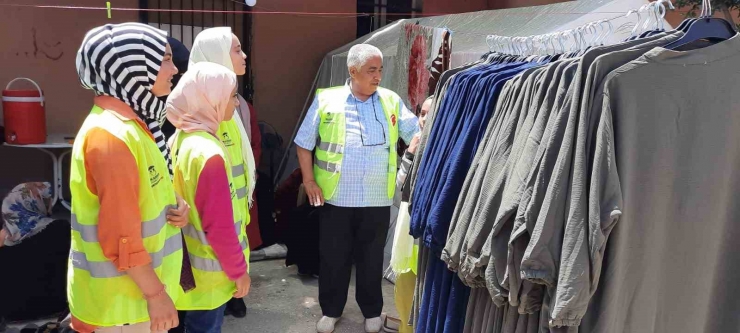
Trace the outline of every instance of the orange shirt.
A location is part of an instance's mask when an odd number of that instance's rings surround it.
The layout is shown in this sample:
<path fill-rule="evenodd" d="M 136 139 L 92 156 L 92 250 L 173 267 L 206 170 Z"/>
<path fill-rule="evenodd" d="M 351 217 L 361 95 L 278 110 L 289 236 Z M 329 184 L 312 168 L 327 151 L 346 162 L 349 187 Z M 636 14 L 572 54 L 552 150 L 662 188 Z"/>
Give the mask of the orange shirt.
<path fill-rule="evenodd" d="M 139 203 L 139 175 L 136 160 L 126 144 L 114 135 L 101 128 L 94 128 L 89 130 L 84 141 L 83 151 L 87 173 L 86 177 L 89 190 L 99 198 L 100 205 L 98 227 L 98 238 L 104 254 L 121 272 L 131 268 L 151 264 L 151 259 L 143 244 L 141 233 L 142 224 Z M 115 98 L 107 96 L 99 96 L 94 99 L 95 105 L 111 112 L 123 120 L 134 120 L 154 140 L 147 127 L 127 104 Z M 72 316 L 72 328 L 81 333 L 93 332 L 97 327 L 81 322 Z"/>

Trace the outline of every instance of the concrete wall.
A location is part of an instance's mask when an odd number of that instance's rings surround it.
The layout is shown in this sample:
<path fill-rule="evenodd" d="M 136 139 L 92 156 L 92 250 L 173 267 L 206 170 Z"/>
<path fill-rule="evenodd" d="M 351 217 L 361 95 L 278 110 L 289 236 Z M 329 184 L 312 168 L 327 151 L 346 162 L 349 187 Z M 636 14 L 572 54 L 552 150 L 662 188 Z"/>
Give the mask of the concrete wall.
<path fill-rule="evenodd" d="M 326 53 L 348 43 L 356 38 L 356 22 L 355 18 L 255 14 L 253 24 L 253 36 L 252 66 L 254 73 L 254 105 L 260 120 L 270 123 L 283 137 L 285 141 L 289 141 L 322 60 Z M 307 1 L 303 0 L 270 0 L 258 2 L 257 10 L 284 11 L 339 12 L 356 12 L 356 1 L 342 0 Z"/>
<path fill-rule="evenodd" d="M 46 96 L 46 120 L 48 133 L 75 134 L 92 105 L 92 93 L 82 88 L 79 83 L 75 68 L 75 55 L 86 32 L 93 27 L 108 23 L 134 21 L 138 20 L 138 12 L 113 12 L 111 21 L 103 11 L 24 8 L 1 7 L 0 12 L 0 75 L 0 85 L 4 88 L 11 79 L 21 76 L 33 79 L 41 86 Z M 34 149 L 22 148 L 12 148 L 0 146 L 0 194 L 25 181 L 52 180 L 52 165 L 48 156 Z M 52 0 L 42 2 L 50 5 L 101 6 L 105 2 L 97 0 Z M 128 7 L 138 7 L 138 0 L 116 0 L 113 6 Z M 0 0 L 0 4 L 15 3 L 25 3 L 24 1 Z M 30 87 L 18 84 L 19 88 Z"/>

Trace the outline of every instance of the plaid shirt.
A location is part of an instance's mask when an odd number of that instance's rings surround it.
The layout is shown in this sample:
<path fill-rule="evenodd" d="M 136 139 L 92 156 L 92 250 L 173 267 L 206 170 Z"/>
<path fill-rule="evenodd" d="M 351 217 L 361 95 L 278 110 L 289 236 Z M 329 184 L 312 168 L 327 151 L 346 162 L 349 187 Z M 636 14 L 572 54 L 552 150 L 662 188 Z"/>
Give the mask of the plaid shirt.
<path fill-rule="evenodd" d="M 332 199 L 326 201 L 331 205 L 343 207 L 378 207 L 391 206 L 394 200 L 387 195 L 387 171 L 390 144 L 389 137 L 388 124 L 377 93 L 373 94 L 367 101 L 363 102 L 355 98 L 348 85 L 345 85 L 347 96 L 345 103 L 346 130 L 345 147 L 342 164 L 342 169 L 337 191 Z M 310 151 L 314 150 L 317 141 L 320 118 L 318 111 L 318 100 L 315 98 L 300 128 L 294 141 L 296 145 Z M 419 130 L 417 117 L 406 108 L 402 100 L 398 102 L 400 106 L 398 123 L 399 137 L 408 143 Z"/>

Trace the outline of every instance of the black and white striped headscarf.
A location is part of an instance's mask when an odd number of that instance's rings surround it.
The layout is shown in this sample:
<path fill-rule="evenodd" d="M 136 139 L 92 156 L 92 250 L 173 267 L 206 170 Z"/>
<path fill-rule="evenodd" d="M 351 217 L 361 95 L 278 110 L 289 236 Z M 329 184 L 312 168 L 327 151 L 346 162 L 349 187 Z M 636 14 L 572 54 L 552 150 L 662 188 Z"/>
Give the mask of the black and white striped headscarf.
<path fill-rule="evenodd" d="M 167 32 L 139 23 L 125 23 L 123 24 L 110 24 L 95 28 L 87 33 L 77 54 L 76 63 L 78 74 L 83 87 L 93 90 L 98 95 L 107 95 L 118 99 L 129 105 L 143 122 L 146 123 L 164 157 L 171 172 L 171 165 L 165 137 L 159 128 L 165 119 L 165 102 L 155 96 L 151 91 L 158 74 L 166 50 Z"/>

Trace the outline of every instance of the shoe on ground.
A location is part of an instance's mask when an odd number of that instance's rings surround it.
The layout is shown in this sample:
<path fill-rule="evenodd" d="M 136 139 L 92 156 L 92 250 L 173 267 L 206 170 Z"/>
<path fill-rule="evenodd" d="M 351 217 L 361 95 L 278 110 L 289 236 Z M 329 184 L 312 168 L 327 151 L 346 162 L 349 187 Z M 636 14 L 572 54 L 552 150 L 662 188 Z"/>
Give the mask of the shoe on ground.
<path fill-rule="evenodd" d="M 314 278 L 318 279 L 319 277 L 318 273 L 315 273 L 310 270 L 303 268 L 299 267 L 298 270 L 298 274 L 300 277 L 309 278 Z"/>
<path fill-rule="evenodd" d="M 320 333 L 330 333 L 334 332 L 335 328 L 335 324 L 339 321 L 339 318 L 335 318 L 324 316 L 318 321 L 317 326 L 317 332 Z"/>
<path fill-rule="evenodd" d="M 365 320 L 365 331 L 368 333 L 377 333 L 381 331 L 382 325 L 382 321 L 381 317 L 377 317 L 373 318 L 370 318 Z"/>
<path fill-rule="evenodd" d="M 227 302 L 226 307 L 224 314 L 227 315 L 231 315 L 236 318 L 242 318 L 246 317 L 247 313 L 247 308 L 242 298 L 232 298 Z"/>

